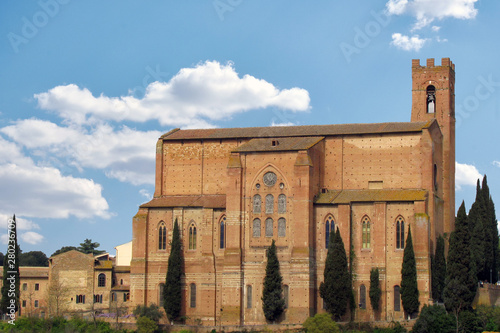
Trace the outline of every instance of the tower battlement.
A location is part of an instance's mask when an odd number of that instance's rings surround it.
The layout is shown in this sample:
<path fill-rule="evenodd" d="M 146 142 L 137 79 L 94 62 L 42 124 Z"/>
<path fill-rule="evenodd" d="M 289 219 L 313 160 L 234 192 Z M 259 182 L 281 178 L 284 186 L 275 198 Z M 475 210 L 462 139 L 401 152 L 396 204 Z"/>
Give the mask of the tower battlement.
<path fill-rule="evenodd" d="M 429 68 L 433 67 L 437 67 L 439 66 L 435 66 L 435 62 L 434 58 L 428 58 L 426 62 L 426 66 L 421 66 L 420 63 L 420 59 L 413 59 L 412 62 L 412 68 L 420 68 L 425 67 Z M 441 61 L 441 67 L 451 67 L 452 70 L 455 70 L 455 64 L 449 59 L 451 58 L 442 58 Z"/>

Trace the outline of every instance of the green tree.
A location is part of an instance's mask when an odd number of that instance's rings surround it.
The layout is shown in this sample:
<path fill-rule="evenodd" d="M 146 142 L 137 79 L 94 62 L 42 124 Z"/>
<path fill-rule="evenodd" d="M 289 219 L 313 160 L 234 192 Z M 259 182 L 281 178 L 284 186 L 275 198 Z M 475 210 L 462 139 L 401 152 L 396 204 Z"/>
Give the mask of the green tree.
<path fill-rule="evenodd" d="M 277 255 L 277 249 L 273 238 L 271 246 L 266 250 L 267 259 L 266 272 L 264 280 L 263 296 L 262 297 L 264 315 L 268 321 L 275 321 L 280 317 L 284 310 L 285 306 L 285 301 L 283 297 L 282 282 L 282 277 L 280 272 L 279 261 Z"/>
<path fill-rule="evenodd" d="M 164 298 L 164 302 L 163 306 L 169 320 L 172 321 L 176 320 L 180 317 L 182 296 L 182 288 L 181 279 L 183 272 L 183 260 L 179 226 L 176 218 L 174 225 L 170 253 L 168 261 L 168 265 L 163 297 Z"/>
<path fill-rule="evenodd" d="M 320 286 L 320 295 L 324 300 L 327 311 L 331 313 L 337 321 L 346 313 L 346 312 L 349 299 L 352 292 L 351 283 L 351 276 L 348 269 L 347 258 L 343 241 L 338 228 L 334 237 L 332 234 L 328 250 L 325 266 L 324 277 L 324 281 Z"/>
<path fill-rule="evenodd" d="M 20 310 L 19 305 L 20 290 L 19 289 L 20 280 L 19 269 L 19 254 L 20 250 L 17 241 L 17 224 L 15 214 L 8 224 L 9 235 L 8 242 L 8 247 L 4 258 L 3 273 L 3 284 L 1 290 L 0 310 L 5 314 L 9 315 L 15 313 L 15 311 Z M 15 319 L 13 318 L 11 315 L 11 319 Z"/>
<path fill-rule="evenodd" d="M 447 262 L 447 266 L 445 283 L 445 287 L 443 291 L 443 298 L 447 310 L 455 315 L 457 326 L 460 312 L 470 308 L 476 292 L 477 286 L 476 276 L 472 270 L 470 243 L 470 235 L 464 201 L 462 203 L 457 214 L 455 222 L 455 230 L 451 235 Z"/>
<path fill-rule="evenodd" d="M 445 246 L 444 238 L 440 235 L 437 240 L 435 255 L 433 256 L 432 269 L 431 273 L 432 275 L 432 298 L 439 302 L 443 302 L 443 290 L 445 285 L 446 271 Z"/>
<path fill-rule="evenodd" d="M 401 296 L 403 308 L 408 315 L 413 316 L 418 313 L 420 304 L 419 299 L 419 292 L 417 282 L 416 262 L 413 248 L 411 232 L 411 228 L 409 228 L 405 246 L 402 266 L 401 275 L 402 273 L 401 288 Z"/>
<path fill-rule="evenodd" d="M 473 204 L 469 212 L 468 219 L 469 230 L 471 234 L 470 248 L 471 250 L 471 260 L 472 267 L 477 278 L 483 280 L 484 278 L 484 272 L 486 269 L 486 250 L 488 247 L 487 239 L 485 234 L 484 221 L 485 208 L 482 196 L 480 185 L 478 180 L 476 192 L 476 200 Z"/>
<path fill-rule="evenodd" d="M 378 268 L 372 268 L 370 272 L 370 287 L 369 292 L 370 302 L 372 307 L 374 311 L 378 311 L 380 307 L 381 292 L 379 278 L 379 272 Z"/>
<path fill-rule="evenodd" d="M 147 317 L 143 316 L 142 316 L 137 319 L 136 323 L 137 327 L 137 332 L 140 333 L 153 333 L 158 330 L 158 324 L 154 321 Z"/>
<path fill-rule="evenodd" d="M 485 280 L 494 282 L 498 281 L 498 275 L 499 253 L 498 249 L 499 237 L 494 205 L 487 182 L 487 178 L 486 174 L 483 178 L 481 191 L 484 207 L 484 218 L 483 222 L 485 238 L 486 238 L 485 255 L 486 262 L 482 277 Z"/>
<path fill-rule="evenodd" d="M 143 305 L 139 305 L 133 310 L 133 314 L 137 317 L 146 317 L 157 323 L 159 322 L 159 321 L 163 316 L 159 306 L 155 304 L 151 304 L 150 306 Z"/>
<path fill-rule="evenodd" d="M 88 254 L 98 255 L 107 252 L 104 250 L 97 250 L 97 248 L 101 245 L 97 242 L 94 242 L 93 243 L 91 239 L 85 239 L 83 243 L 80 243 L 80 247 L 78 247 L 78 250 L 83 253 Z"/>
<path fill-rule="evenodd" d="M 450 333 L 455 331 L 455 321 L 452 315 L 448 314 L 442 306 L 436 305 L 428 306 L 430 305 L 424 305 L 418 319 L 412 329 L 412 333 Z"/>
<path fill-rule="evenodd" d="M 63 246 L 63 247 L 55 251 L 51 256 L 51 257 L 56 255 L 71 251 L 71 250 L 75 250 L 79 251 L 80 250 L 76 247 L 72 246 Z"/>
<path fill-rule="evenodd" d="M 48 267 L 48 259 L 46 255 L 41 251 L 28 251 L 30 252 L 20 253 L 19 258 L 19 266 L 23 266 Z"/>
<path fill-rule="evenodd" d="M 341 332 L 337 324 L 332 318 L 330 314 L 326 313 L 318 314 L 317 313 L 314 317 L 310 317 L 304 322 L 303 327 L 306 333 L 336 333 Z"/>

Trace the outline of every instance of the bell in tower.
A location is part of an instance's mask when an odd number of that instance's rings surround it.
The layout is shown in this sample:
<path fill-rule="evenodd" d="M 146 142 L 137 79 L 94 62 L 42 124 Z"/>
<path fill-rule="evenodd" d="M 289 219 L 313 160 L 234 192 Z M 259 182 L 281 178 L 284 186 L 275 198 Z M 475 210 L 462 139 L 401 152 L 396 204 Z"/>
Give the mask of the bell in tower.
<path fill-rule="evenodd" d="M 435 92 L 436 90 L 434 86 L 433 85 L 429 85 L 426 90 L 427 100 L 427 113 L 433 114 L 434 112 L 435 114 L 435 107 L 436 103 L 435 98 Z"/>

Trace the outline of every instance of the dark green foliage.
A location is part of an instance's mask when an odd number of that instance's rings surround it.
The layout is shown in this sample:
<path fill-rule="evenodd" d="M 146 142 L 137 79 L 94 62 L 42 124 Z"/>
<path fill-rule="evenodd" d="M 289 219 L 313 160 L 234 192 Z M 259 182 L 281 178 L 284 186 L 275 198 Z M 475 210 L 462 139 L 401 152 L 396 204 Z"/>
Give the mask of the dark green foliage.
<path fill-rule="evenodd" d="M 477 289 L 476 277 L 472 271 L 471 255 L 470 248 L 470 237 L 466 212 L 464 203 L 463 202 L 458 211 L 455 223 L 455 230 L 451 235 L 448 255 L 446 276 L 445 283 L 445 287 L 443 291 L 443 297 L 446 308 L 449 312 L 453 312 L 458 320 L 458 314 L 464 310 L 470 308 Z"/>
<path fill-rule="evenodd" d="M 279 261 L 277 255 L 277 248 L 273 239 L 271 246 L 267 250 L 267 261 L 266 272 L 264 280 L 264 286 L 262 299 L 263 303 L 263 311 L 265 316 L 268 321 L 274 321 L 278 319 L 284 311 L 285 301 L 283 297 L 282 284 L 282 277 L 280 272 Z"/>
<path fill-rule="evenodd" d="M 401 294 L 402 304 L 405 312 L 411 316 L 412 316 L 418 313 L 420 304 L 419 299 L 419 292 L 417 282 L 417 277 L 416 262 L 413 247 L 411 232 L 411 228 L 409 228 L 405 246 L 402 266 L 401 275 L 402 273 L 401 286 Z"/>
<path fill-rule="evenodd" d="M 443 290 L 445 285 L 446 271 L 445 246 L 444 238 L 440 235 L 437 240 L 435 255 L 433 256 L 431 272 L 432 276 L 432 298 L 439 302 L 443 302 Z"/>
<path fill-rule="evenodd" d="M 160 309 L 160 307 L 155 304 L 151 304 L 150 306 L 143 305 L 139 305 L 133 310 L 133 314 L 137 317 L 146 317 L 152 320 L 157 323 L 161 319 L 163 315 Z"/>
<path fill-rule="evenodd" d="M 124 330 L 116 330 L 112 329 L 110 323 L 102 321 L 87 321 L 82 319 L 74 318 L 68 320 L 63 318 L 58 317 L 49 319 L 44 319 L 25 317 L 16 318 L 15 326 L 7 323 L 7 322 L 0 323 L 0 332 L 21 332 L 30 333 L 34 332 L 41 333 L 56 333 L 77 332 L 100 333 L 110 333 L 127 332 Z"/>
<path fill-rule="evenodd" d="M 51 256 L 51 257 L 56 255 L 71 251 L 71 250 L 75 250 L 79 251 L 80 250 L 76 247 L 72 246 L 64 246 L 60 249 L 55 251 Z"/>
<path fill-rule="evenodd" d="M 17 225 L 15 215 L 14 215 L 12 220 L 9 220 L 8 231 L 9 229 L 9 239 L 6 254 L 4 258 L 3 273 L 3 284 L 1 290 L 0 310 L 5 314 L 14 313 L 14 308 L 17 312 L 19 308 L 19 303 L 20 291 L 19 287 L 20 283 L 19 266 L 19 257 L 20 249 L 17 243 Z"/>
<path fill-rule="evenodd" d="M 485 331 L 493 331 L 497 332 L 500 331 L 500 307 L 493 307 L 481 305 L 476 308 L 477 318 L 480 322 Z"/>
<path fill-rule="evenodd" d="M 418 319 L 412 329 L 412 333 L 450 333 L 456 331 L 455 322 L 455 318 L 447 313 L 444 307 L 437 305 L 424 305 Z"/>
<path fill-rule="evenodd" d="M 0 254 L 0 265 L 3 266 L 4 255 L 1 251 Z"/>
<path fill-rule="evenodd" d="M 158 331 L 158 326 L 157 322 L 156 322 L 151 319 L 147 317 L 142 316 L 137 319 L 136 323 L 137 327 L 137 333 L 154 333 L 157 329 Z"/>
<path fill-rule="evenodd" d="M 333 315 L 334 319 L 339 320 L 346 313 L 348 302 L 352 293 L 351 282 L 351 276 L 348 269 L 347 260 L 344 244 L 338 229 L 335 234 L 335 238 L 332 239 L 333 235 L 329 244 L 328 252 L 325 264 L 324 281 L 320 286 L 320 295 L 324 300 L 327 311 Z"/>
<path fill-rule="evenodd" d="M 164 302 L 163 306 L 169 320 L 172 321 L 179 319 L 181 311 L 182 289 L 181 279 L 183 272 L 183 258 L 179 228 L 178 223 L 176 218 L 174 225 L 170 253 L 168 263 L 168 267 L 163 297 L 164 297 Z"/>
<path fill-rule="evenodd" d="M 380 307 L 380 303 L 381 293 L 379 278 L 379 272 L 378 268 L 372 268 L 370 272 L 370 287 L 369 291 L 370 303 L 374 311 L 378 311 Z"/>
<path fill-rule="evenodd" d="M 97 248 L 101 245 L 97 242 L 94 242 L 93 243 L 91 239 L 85 239 L 83 243 L 80 243 L 80 247 L 78 247 L 78 250 L 83 253 L 87 254 L 92 253 L 93 255 L 97 255 L 107 252 L 104 250 L 97 250 Z"/>
<path fill-rule="evenodd" d="M 19 256 L 20 266 L 31 266 L 44 267 L 48 267 L 48 259 L 46 255 L 42 252 L 40 251 L 29 251 L 31 252 L 22 253 L 21 252 Z"/>
<path fill-rule="evenodd" d="M 304 322 L 303 327 L 306 333 L 336 333 L 341 332 L 337 324 L 332 318 L 330 314 L 326 313 L 318 314 L 317 313 L 314 317 L 310 317 Z"/>
<path fill-rule="evenodd" d="M 485 219 L 483 222 L 485 233 L 487 243 L 485 247 L 485 253 L 486 259 L 485 268 L 483 272 L 483 277 L 488 281 L 491 279 L 494 284 L 498 279 L 498 274 L 499 254 L 498 247 L 499 237 L 496 218 L 494 205 L 487 183 L 486 174 L 483 179 L 481 192 L 482 192 L 485 214 L 484 212 Z"/>

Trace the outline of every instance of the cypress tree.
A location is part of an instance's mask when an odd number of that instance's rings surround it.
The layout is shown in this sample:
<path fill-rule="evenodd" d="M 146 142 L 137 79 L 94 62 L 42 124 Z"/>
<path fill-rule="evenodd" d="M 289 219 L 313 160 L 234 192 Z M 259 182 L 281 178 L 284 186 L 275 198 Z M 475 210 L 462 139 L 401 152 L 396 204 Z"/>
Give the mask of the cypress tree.
<path fill-rule="evenodd" d="M 264 280 L 264 286 L 262 299 L 264 315 L 268 321 L 275 321 L 280 317 L 284 310 L 285 306 L 285 301 L 283 297 L 282 282 L 282 277 L 280 272 L 279 261 L 277 255 L 277 249 L 273 238 L 271 246 L 266 251 L 267 258 L 266 273 Z"/>
<path fill-rule="evenodd" d="M 485 175 L 483 179 L 481 192 L 484 205 L 484 218 L 483 222 L 484 226 L 484 233 L 488 236 L 486 240 L 487 242 L 487 248 L 485 251 L 488 256 L 486 260 L 485 270 L 483 278 L 489 282 L 491 277 L 493 283 L 498 280 L 498 230 L 493 201 L 489 189 L 487 182 L 487 176 Z"/>
<path fill-rule="evenodd" d="M 472 271 L 470 244 L 470 236 L 464 202 L 462 202 L 457 214 L 455 222 L 455 230 L 451 235 L 447 262 L 447 266 L 445 283 L 445 287 L 443 291 L 443 297 L 446 308 L 449 312 L 453 312 L 458 321 L 458 316 L 461 311 L 470 308 L 476 292 L 477 287 L 477 283 L 476 277 Z"/>
<path fill-rule="evenodd" d="M 443 302 L 443 290 L 445 285 L 446 271 L 445 246 L 444 238 L 440 235 L 437 240 L 435 255 L 433 256 L 432 273 L 432 298 L 439 302 Z"/>
<path fill-rule="evenodd" d="M 418 313 L 420 304 L 419 299 L 419 292 L 417 282 L 416 262 L 413 248 L 411 232 L 411 228 L 409 226 L 408 235 L 406 241 L 404 252 L 401 274 L 402 274 L 401 287 L 401 296 L 403 308 L 407 314 L 413 317 L 413 315 Z"/>
<path fill-rule="evenodd" d="M 374 311 L 378 311 L 380 307 L 380 303 L 381 293 L 379 278 L 379 272 L 378 268 L 372 268 L 370 272 L 370 287 L 369 292 L 370 302 L 372 307 Z"/>
<path fill-rule="evenodd" d="M 485 236 L 485 230 L 481 211 L 484 205 L 478 180 L 476 200 L 469 211 L 468 220 L 469 230 L 471 234 L 470 247 L 471 250 L 472 268 L 478 280 L 485 280 L 484 272 L 487 270 L 486 255 L 486 251 L 488 247 L 487 239 Z"/>
<path fill-rule="evenodd" d="M 20 286 L 19 263 L 19 247 L 17 243 L 17 226 L 15 214 L 11 220 L 9 220 L 8 228 L 9 232 L 8 247 L 4 258 L 3 273 L 3 284 L 1 290 L 0 310 L 5 314 L 9 315 L 12 320 L 15 319 L 15 312 L 21 309 L 19 306 L 20 291 L 19 286 Z"/>
<path fill-rule="evenodd" d="M 170 321 L 174 321 L 180 317 L 182 296 L 182 288 L 181 279 L 183 272 L 183 260 L 180 235 L 178 223 L 176 218 L 174 226 L 171 245 L 171 249 L 168 261 L 168 267 L 163 295 L 164 301 L 163 305 L 168 318 Z"/>
<path fill-rule="evenodd" d="M 349 298 L 352 291 L 350 274 L 348 269 L 347 258 L 343 241 L 338 228 L 332 241 L 330 241 L 327 257 L 325 264 L 324 281 L 320 286 L 320 294 L 325 303 L 327 311 L 331 313 L 337 321 L 346 313 Z"/>

